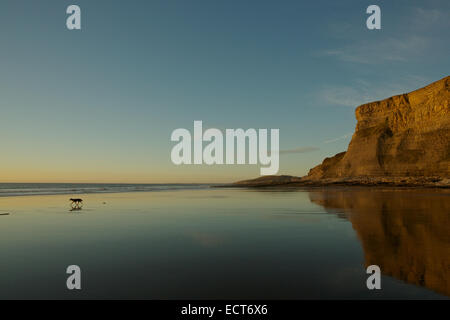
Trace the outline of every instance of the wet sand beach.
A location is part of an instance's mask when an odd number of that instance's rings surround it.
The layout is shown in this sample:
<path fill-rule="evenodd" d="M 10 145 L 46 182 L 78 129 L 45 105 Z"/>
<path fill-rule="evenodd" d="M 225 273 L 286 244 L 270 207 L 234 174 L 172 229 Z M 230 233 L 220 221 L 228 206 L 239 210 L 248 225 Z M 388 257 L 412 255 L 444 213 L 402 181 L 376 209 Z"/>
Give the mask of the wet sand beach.
<path fill-rule="evenodd" d="M 409 190 L 336 187 L 286 191 L 274 190 L 219 189 L 213 188 L 141 192 L 90 194 L 78 195 L 85 202 L 82 210 L 70 211 L 69 195 L 0 197 L 0 213 L 11 213 L 0 218 L 0 298 L 58 298 L 67 299 L 90 298 L 194 299 L 244 299 L 389 298 L 450 298 L 450 193 L 446 190 Z M 73 264 L 79 265 L 82 271 L 82 291 L 74 292 L 66 289 L 66 267 Z M 371 264 L 379 265 L 382 272 L 382 291 L 367 290 L 365 268 Z"/>

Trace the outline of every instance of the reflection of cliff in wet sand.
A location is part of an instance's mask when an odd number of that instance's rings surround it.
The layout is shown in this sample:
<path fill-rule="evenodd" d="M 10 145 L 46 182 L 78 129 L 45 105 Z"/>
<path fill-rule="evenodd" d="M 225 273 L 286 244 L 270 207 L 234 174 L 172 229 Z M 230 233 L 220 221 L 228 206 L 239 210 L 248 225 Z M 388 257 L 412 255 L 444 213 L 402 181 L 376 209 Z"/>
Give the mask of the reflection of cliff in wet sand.
<path fill-rule="evenodd" d="M 311 201 L 322 206 L 331 212 L 342 212 L 351 222 L 361 242 L 365 256 L 365 265 L 375 264 L 380 266 L 382 273 L 412 284 L 423 286 L 450 297 L 450 192 L 442 190 L 438 191 L 428 190 L 371 190 L 363 188 L 350 189 L 328 188 L 315 190 L 310 192 Z"/>
<path fill-rule="evenodd" d="M 307 177 L 274 176 L 239 182 L 236 186 L 305 185 L 325 185 L 334 184 L 357 185 L 393 185 L 450 187 L 450 75 L 442 79 L 415 91 L 359 106 L 356 110 L 357 125 L 347 151 L 325 159 L 323 163 L 311 169 Z"/>

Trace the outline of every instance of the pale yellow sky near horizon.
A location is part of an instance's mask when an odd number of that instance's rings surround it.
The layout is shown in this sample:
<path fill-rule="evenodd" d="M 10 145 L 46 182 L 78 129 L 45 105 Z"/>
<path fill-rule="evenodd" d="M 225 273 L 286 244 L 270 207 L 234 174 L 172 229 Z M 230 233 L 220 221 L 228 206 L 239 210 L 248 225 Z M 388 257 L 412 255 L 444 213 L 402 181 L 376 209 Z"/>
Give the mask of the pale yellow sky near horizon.
<path fill-rule="evenodd" d="M 34 168 L 23 170 L 19 168 L 12 170 L 0 171 L 0 183 L 226 183 L 241 180 L 260 177 L 259 165 L 205 166 L 181 165 L 183 166 L 175 166 L 170 170 L 161 170 L 157 173 L 148 171 L 146 172 L 141 172 L 126 170 L 120 171 L 108 171 L 68 170 L 60 169 L 56 170 Z M 280 170 L 278 174 L 303 175 L 307 172 L 303 170 L 288 171 Z"/>
<path fill-rule="evenodd" d="M 260 177 L 261 164 L 251 165 L 247 164 L 239 165 L 174 165 L 170 160 L 170 152 L 167 152 L 167 160 L 161 163 L 160 160 L 143 155 L 128 160 L 120 150 L 115 158 L 108 157 L 108 154 L 102 156 L 89 152 L 78 154 L 67 154 L 67 152 L 57 152 L 53 149 L 42 153 L 41 157 L 32 157 L 32 152 L 24 152 L 5 155 L 0 171 L 0 183 L 52 183 L 180 183 L 225 183 Z M 283 174 L 301 176 L 307 174 L 308 170 L 319 163 L 317 160 L 318 154 L 314 152 L 302 154 L 284 154 L 280 156 L 280 167 L 278 175 Z"/>

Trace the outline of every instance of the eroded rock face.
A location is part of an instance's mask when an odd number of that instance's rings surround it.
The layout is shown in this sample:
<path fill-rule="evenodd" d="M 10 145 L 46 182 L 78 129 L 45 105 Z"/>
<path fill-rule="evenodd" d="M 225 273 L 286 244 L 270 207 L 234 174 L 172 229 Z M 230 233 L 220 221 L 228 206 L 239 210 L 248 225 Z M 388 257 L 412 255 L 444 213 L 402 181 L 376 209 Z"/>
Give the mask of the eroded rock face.
<path fill-rule="evenodd" d="M 409 93 L 396 96 L 380 101 L 365 104 L 358 107 L 355 112 L 358 122 L 347 152 L 338 154 L 334 157 L 325 159 L 322 164 L 310 170 L 308 178 L 315 179 L 356 177 L 364 176 L 390 177 L 408 177 L 429 176 L 445 178 L 450 178 L 450 75 L 425 87 Z"/>

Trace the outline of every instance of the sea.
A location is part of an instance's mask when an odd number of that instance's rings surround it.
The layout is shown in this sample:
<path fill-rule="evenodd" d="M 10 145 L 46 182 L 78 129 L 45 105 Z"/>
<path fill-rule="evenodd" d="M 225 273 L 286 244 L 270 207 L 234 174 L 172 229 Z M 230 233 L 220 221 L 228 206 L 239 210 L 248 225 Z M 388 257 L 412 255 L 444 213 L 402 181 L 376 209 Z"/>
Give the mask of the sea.
<path fill-rule="evenodd" d="M 5 196 L 43 195 L 71 194 L 74 195 L 80 194 L 103 193 L 137 192 L 148 192 L 155 191 L 176 190 L 199 189 L 207 188 L 211 186 L 210 184 L 119 184 L 73 183 L 0 183 L 0 197 Z"/>

